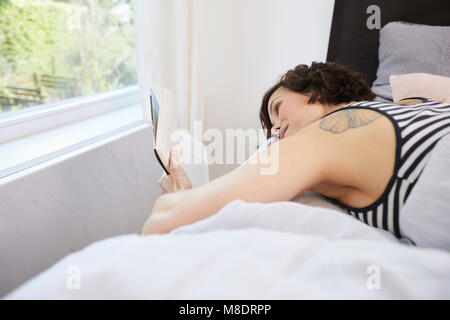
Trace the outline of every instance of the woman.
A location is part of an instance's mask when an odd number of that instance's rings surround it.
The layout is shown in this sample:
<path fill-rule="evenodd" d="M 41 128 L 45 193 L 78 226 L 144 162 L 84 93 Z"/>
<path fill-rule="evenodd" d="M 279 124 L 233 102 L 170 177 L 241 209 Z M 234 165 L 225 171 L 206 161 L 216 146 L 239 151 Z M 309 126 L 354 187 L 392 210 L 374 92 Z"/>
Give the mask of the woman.
<path fill-rule="evenodd" d="M 262 164 L 247 164 L 242 167 L 199 187 L 191 189 L 188 179 L 176 165 L 171 167 L 174 173 L 170 178 L 175 184 L 174 191 L 163 194 L 156 202 L 149 218 L 144 225 L 142 234 L 169 232 L 175 228 L 211 216 L 232 200 L 239 199 L 250 202 L 267 202 L 291 200 L 307 190 L 321 194 L 328 200 L 342 207 L 355 217 L 372 226 L 390 231 L 399 238 L 403 237 L 399 224 L 399 212 L 420 174 L 433 147 L 442 136 L 450 132 L 449 116 L 450 106 L 431 100 L 424 99 L 414 101 L 412 106 L 374 102 L 375 96 L 361 78 L 360 74 L 353 73 L 336 63 L 312 63 L 311 66 L 300 65 L 286 73 L 275 86 L 264 95 L 260 112 L 260 118 L 263 128 L 267 130 L 267 137 L 278 135 L 280 139 L 270 147 L 277 145 L 279 160 L 279 169 L 273 175 L 261 175 Z M 169 192 L 167 181 L 159 182 Z"/>

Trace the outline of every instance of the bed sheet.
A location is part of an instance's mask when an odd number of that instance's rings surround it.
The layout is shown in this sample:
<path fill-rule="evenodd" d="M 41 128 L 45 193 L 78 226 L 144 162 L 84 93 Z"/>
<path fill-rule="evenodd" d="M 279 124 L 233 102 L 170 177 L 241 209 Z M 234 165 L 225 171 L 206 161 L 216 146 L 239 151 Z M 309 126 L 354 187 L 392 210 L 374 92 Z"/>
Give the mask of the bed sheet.
<path fill-rule="evenodd" d="M 287 201 L 268 203 L 248 203 L 241 200 L 232 201 L 211 217 L 176 229 L 169 234 L 141 236 L 136 234 L 125 235 L 98 241 L 79 251 L 67 256 L 8 295 L 3 299 L 436 299 L 450 299 L 450 254 L 444 250 L 415 247 L 400 243 L 388 232 L 372 228 L 346 214 L 334 209 L 320 207 L 321 200 L 310 193 L 310 197 L 299 198 L 299 202 Z M 314 202 L 315 206 L 300 202 Z"/>

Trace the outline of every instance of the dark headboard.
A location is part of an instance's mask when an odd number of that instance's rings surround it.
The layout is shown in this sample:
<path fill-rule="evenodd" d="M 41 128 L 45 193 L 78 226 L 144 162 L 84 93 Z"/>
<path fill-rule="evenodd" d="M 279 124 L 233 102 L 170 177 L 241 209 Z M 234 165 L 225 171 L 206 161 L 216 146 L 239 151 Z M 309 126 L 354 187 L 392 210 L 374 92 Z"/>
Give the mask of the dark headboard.
<path fill-rule="evenodd" d="M 450 0 L 335 0 L 332 24 L 328 48 L 327 61 L 336 61 L 347 66 L 350 70 L 362 73 L 367 83 L 371 86 L 375 80 L 378 64 L 379 30 L 375 29 L 367 29 L 366 22 L 371 15 L 371 13 L 367 13 L 367 8 L 371 5 L 377 5 L 380 9 L 381 27 L 392 21 L 403 21 L 413 23 L 431 25 L 450 26 Z"/>

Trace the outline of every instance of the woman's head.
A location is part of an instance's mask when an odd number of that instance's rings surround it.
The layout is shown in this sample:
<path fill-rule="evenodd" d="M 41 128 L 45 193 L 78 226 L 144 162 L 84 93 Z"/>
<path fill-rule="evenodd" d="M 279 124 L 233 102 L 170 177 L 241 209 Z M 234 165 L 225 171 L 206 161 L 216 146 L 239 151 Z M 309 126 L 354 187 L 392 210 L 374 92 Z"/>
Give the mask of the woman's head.
<path fill-rule="evenodd" d="M 266 92 L 263 98 L 259 115 L 263 129 L 267 129 L 267 139 L 273 134 L 279 134 L 288 127 L 289 131 L 284 136 L 290 135 L 307 126 L 338 107 L 354 101 L 372 101 L 376 96 L 363 80 L 361 74 L 352 72 L 343 66 L 336 63 L 320 63 L 314 62 L 309 66 L 302 64 L 284 74 L 278 82 Z"/>

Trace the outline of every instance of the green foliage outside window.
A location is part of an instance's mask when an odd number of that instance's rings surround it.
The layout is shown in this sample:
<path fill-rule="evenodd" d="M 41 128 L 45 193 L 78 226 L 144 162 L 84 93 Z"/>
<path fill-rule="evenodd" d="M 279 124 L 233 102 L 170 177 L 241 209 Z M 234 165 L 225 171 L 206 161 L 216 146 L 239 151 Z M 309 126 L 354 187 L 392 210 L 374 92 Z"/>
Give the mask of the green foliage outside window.
<path fill-rule="evenodd" d="M 11 103 L 11 92 L 20 88 L 36 89 L 41 90 L 41 103 L 57 101 L 67 98 L 95 93 L 131 85 L 137 83 L 134 41 L 134 28 L 130 0 L 68 0 L 64 1 L 36 0 L 0 0 L 0 107 L 13 109 L 31 105 L 19 99 Z"/>

